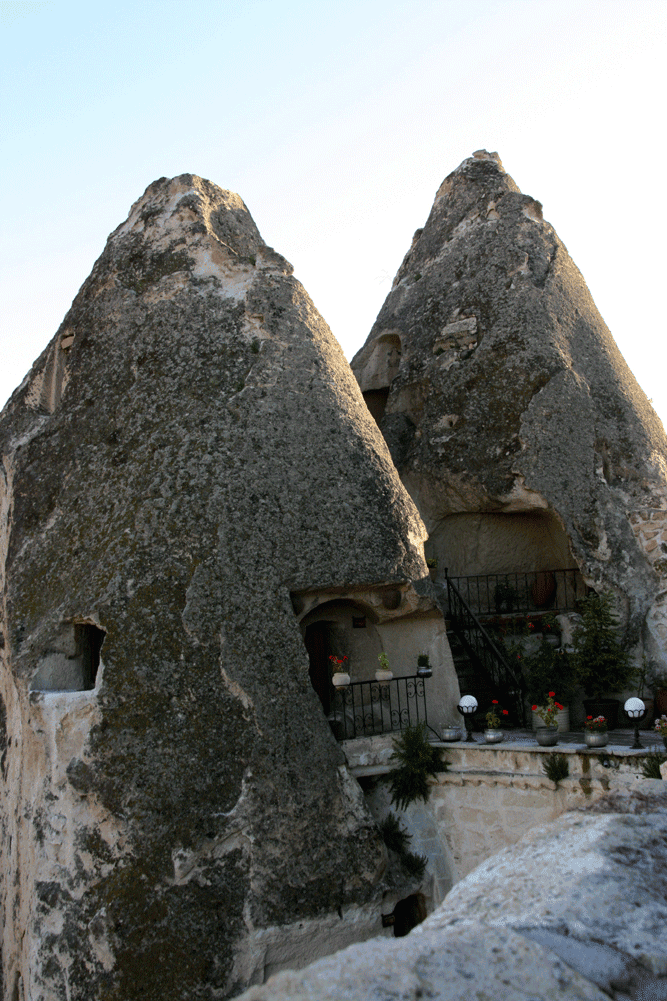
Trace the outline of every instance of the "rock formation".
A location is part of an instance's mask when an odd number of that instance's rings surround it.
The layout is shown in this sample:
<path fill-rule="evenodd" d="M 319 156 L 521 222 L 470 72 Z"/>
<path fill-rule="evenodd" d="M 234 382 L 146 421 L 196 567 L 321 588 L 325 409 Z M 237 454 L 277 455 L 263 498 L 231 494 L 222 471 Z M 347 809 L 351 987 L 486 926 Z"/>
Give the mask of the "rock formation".
<path fill-rule="evenodd" d="M 552 227 L 543 219 L 541 203 L 521 193 L 494 153 L 479 150 L 443 181 L 423 230 L 418 230 L 367 341 L 351 363 L 369 407 L 379 423 L 403 481 L 418 506 L 430 534 L 431 552 L 456 575 L 578 567 L 589 585 L 614 591 L 632 643 L 664 668 L 667 663 L 667 440 L 662 425 L 630 372 L 594 304 L 583 279 Z"/>
<path fill-rule="evenodd" d="M 332 598 L 376 602 L 386 621 L 437 615 L 428 597 L 418 597 L 410 582 L 424 578 L 423 529 L 339 347 L 284 259 L 264 244 L 241 198 L 193 175 L 153 182 L 109 240 L 57 334 L 8 404 L 0 421 L 2 456 L 2 824 L 5 996 L 14 999 L 200 999 L 228 997 L 273 969 L 306 961 L 380 928 L 381 880 L 387 855 L 312 688 L 297 614 Z"/>
<path fill-rule="evenodd" d="M 250 988 L 240 1001 L 403 1001 L 424 996 L 437 1001 L 474 1001 L 481 997 L 508 1001 L 538 999 L 544 1001 L 604 1001 L 609 998 L 663 1001 L 667 996 L 667 801 L 661 780 L 652 780 L 624 793 L 599 800 L 586 809 L 567 813 L 554 822 L 529 832 L 515 845 L 488 859 L 454 888 L 437 911 L 404 938 L 355 945 L 300 972 L 277 974 L 266 986 Z"/>

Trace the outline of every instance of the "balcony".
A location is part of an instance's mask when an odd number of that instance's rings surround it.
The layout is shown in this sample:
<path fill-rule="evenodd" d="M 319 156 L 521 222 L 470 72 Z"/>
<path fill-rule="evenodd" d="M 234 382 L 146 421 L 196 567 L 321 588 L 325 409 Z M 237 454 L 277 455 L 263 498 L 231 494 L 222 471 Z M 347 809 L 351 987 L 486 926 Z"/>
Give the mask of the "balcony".
<path fill-rule="evenodd" d="M 445 570 L 446 580 L 451 580 L 470 609 L 478 616 L 513 614 L 523 615 L 550 612 L 554 614 L 576 611 L 578 601 L 586 595 L 588 589 L 578 569 L 489 574 L 471 576 L 449 577 Z"/>
<path fill-rule="evenodd" d="M 394 678 L 385 682 L 369 681 L 357 682 L 335 689 L 328 718 L 334 736 L 340 741 L 366 736 L 373 736 L 402 730 L 420 723 L 428 724 L 425 685 L 427 679 L 416 675 Z M 438 737 L 437 732 L 429 727 L 434 736 Z"/>

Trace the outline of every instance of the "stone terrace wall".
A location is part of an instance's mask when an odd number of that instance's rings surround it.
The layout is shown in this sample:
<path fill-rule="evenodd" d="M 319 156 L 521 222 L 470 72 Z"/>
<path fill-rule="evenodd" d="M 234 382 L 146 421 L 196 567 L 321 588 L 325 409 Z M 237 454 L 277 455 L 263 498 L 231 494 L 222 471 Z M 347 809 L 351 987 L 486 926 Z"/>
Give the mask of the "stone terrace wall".
<path fill-rule="evenodd" d="M 426 894 L 430 906 L 437 905 L 455 884 L 496 852 L 519 841 L 526 831 L 554 820 L 565 812 L 592 803 L 608 793 L 643 787 L 646 780 L 641 777 L 641 764 L 646 752 L 613 745 L 597 750 L 588 750 L 582 745 L 559 745 L 555 748 L 541 748 L 537 744 L 505 743 L 501 745 L 467 744 L 442 744 L 450 770 L 431 780 L 431 795 L 427 804 L 412 804 L 399 818 L 413 836 L 411 850 L 428 856 Z M 368 802 L 376 818 L 385 815 L 391 808 L 386 783 L 378 783 L 370 790 L 371 780 L 386 775 L 391 768 L 391 736 L 384 736 L 346 742 L 343 746 L 352 773 L 364 783 Z M 556 786 L 546 775 L 543 768 L 545 756 L 555 751 L 567 757 L 570 775 Z"/>

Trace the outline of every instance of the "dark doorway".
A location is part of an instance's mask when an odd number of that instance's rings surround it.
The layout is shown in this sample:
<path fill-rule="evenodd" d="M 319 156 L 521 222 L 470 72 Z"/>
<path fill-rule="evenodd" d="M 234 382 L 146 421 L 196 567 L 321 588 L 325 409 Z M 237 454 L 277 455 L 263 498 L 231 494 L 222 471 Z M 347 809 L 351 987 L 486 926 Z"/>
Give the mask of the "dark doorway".
<path fill-rule="evenodd" d="M 389 387 L 381 389 L 370 390 L 363 393 L 363 397 L 368 409 L 378 425 L 379 426 L 384 416 L 389 394 Z"/>
<path fill-rule="evenodd" d="M 96 679 L 100 661 L 100 652 L 106 634 L 103 630 L 90 623 L 84 623 L 74 625 L 76 647 L 81 661 L 81 690 L 91 690 L 95 688 Z"/>
<path fill-rule="evenodd" d="M 415 927 L 426 919 L 427 913 L 425 896 L 421 893 L 414 893 L 397 903 L 394 909 L 394 937 L 404 937 Z"/>
<path fill-rule="evenodd" d="M 330 650 L 329 643 L 330 623 L 323 621 L 318 621 L 306 626 L 304 641 L 310 660 L 309 675 L 312 685 L 322 704 L 325 716 L 331 712 L 331 675 L 329 659 Z"/>

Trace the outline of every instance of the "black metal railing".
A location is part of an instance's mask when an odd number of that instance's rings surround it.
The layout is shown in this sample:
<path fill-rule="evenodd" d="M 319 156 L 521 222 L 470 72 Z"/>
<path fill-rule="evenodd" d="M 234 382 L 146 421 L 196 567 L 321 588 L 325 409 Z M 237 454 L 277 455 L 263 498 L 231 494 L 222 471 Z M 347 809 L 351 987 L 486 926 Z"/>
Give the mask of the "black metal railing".
<path fill-rule="evenodd" d="M 557 613 L 576 610 L 579 599 L 586 595 L 587 588 L 578 569 L 566 569 L 535 572 L 487 574 L 472 576 L 449 577 L 445 570 L 446 582 L 452 582 L 469 607 L 478 615 L 513 614 L 525 614 L 547 612 Z"/>
<path fill-rule="evenodd" d="M 446 577 L 447 591 L 448 614 L 451 626 L 468 655 L 487 675 L 499 693 L 511 702 L 516 719 L 521 725 L 525 725 L 524 685 L 522 676 L 516 672 L 463 597 L 452 578 Z"/>
<path fill-rule="evenodd" d="M 339 740 L 344 740 L 402 730 L 419 723 L 428 725 L 425 690 L 425 679 L 415 675 L 395 678 L 385 682 L 369 681 L 355 682 L 345 687 L 336 688 L 332 700 L 332 707 L 328 719 L 335 737 Z"/>

